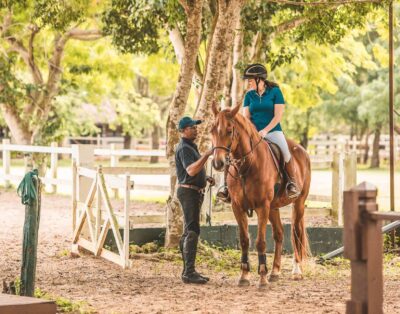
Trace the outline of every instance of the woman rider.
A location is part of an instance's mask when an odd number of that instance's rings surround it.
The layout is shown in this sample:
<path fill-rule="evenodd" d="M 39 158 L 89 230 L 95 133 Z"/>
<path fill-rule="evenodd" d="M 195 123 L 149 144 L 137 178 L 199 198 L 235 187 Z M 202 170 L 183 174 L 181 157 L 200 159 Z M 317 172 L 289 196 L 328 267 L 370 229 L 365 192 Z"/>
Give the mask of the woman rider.
<path fill-rule="evenodd" d="M 248 79 L 248 87 L 249 91 L 245 95 L 243 107 L 243 113 L 254 125 L 261 136 L 265 139 L 279 146 L 284 158 L 286 171 L 288 176 L 287 193 L 289 198 L 297 197 L 299 193 L 295 181 L 295 170 L 290 151 L 280 124 L 284 111 L 285 102 L 281 90 L 277 84 L 267 80 L 267 70 L 262 64 L 251 64 L 245 69 L 243 79 Z M 217 194 L 221 199 L 229 200 L 229 194 L 226 184 L 223 190 Z"/>

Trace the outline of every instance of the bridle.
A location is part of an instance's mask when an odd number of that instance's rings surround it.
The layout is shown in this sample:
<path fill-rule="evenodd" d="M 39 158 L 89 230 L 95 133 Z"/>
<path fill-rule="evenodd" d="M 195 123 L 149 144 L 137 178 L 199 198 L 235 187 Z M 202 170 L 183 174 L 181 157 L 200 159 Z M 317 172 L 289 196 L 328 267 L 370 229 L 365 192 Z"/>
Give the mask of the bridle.
<path fill-rule="evenodd" d="M 235 179 L 241 179 L 243 180 L 249 171 L 253 162 L 253 157 L 250 161 L 250 165 L 243 171 L 243 167 L 245 164 L 248 158 L 262 141 L 263 139 L 261 136 L 257 143 L 253 146 L 253 141 L 250 135 L 250 144 L 251 148 L 249 152 L 245 153 L 244 155 L 239 158 L 233 158 L 232 154 L 236 149 L 237 147 L 232 148 L 233 141 L 236 133 L 235 122 L 233 119 L 228 120 L 233 123 L 232 134 L 230 137 L 231 141 L 228 146 L 218 146 L 212 147 L 213 151 L 219 149 L 226 150 L 227 154 L 225 158 L 225 167 L 227 167 L 228 174 Z M 229 166 L 233 166 L 235 168 L 237 175 L 233 175 L 229 170 Z"/>

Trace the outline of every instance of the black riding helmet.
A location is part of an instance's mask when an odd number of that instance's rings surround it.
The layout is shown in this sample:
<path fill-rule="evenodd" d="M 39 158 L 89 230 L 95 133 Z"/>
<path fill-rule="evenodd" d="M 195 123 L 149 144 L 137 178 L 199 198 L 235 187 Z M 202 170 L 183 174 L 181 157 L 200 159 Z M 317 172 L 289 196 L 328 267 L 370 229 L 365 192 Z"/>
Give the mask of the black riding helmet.
<path fill-rule="evenodd" d="M 252 64 L 248 66 L 245 68 L 242 78 L 245 79 L 255 79 L 260 78 L 258 79 L 266 80 L 267 76 L 267 71 L 264 65 L 260 64 Z"/>

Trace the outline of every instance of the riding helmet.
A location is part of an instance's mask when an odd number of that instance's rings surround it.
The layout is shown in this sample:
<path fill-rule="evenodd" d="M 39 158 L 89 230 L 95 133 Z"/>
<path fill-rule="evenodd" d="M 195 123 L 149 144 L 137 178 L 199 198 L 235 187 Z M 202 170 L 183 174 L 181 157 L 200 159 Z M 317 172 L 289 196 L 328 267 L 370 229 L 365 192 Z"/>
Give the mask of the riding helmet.
<path fill-rule="evenodd" d="M 264 80 L 267 78 L 267 71 L 264 65 L 260 64 L 252 64 L 248 66 L 247 66 L 242 77 L 244 79 L 249 79 L 260 78 Z"/>

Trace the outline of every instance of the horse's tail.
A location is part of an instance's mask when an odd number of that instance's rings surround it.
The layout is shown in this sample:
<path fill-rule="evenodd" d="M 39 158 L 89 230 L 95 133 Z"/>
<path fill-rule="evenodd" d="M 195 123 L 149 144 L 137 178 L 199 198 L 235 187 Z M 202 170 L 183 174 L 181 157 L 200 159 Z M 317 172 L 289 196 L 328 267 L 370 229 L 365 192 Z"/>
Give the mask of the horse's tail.
<path fill-rule="evenodd" d="M 304 201 L 300 199 L 295 201 L 292 212 L 291 235 L 292 244 L 295 257 L 296 261 L 300 262 L 308 257 L 312 256 L 309 244 L 308 236 L 306 230 L 304 219 Z"/>
<path fill-rule="evenodd" d="M 297 157 L 302 156 L 301 158 L 303 161 L 303 169 L 302 174 L 304 179 L 300 196 L 298 198 L 294 203 L 292 214 L 292 242 L 293 248 L 295 255 L 296 260 L 299 262 L 308 257 L 312 256 L 311 251 L 309 245 L 308 236 L 306 230 L 304 218 L 305 208 L 305 202 L 308 196 L 310 187 L 311 179 L 311 164 L 310 159 L 306 151 L 300 145 L 296 151 Z"/>

